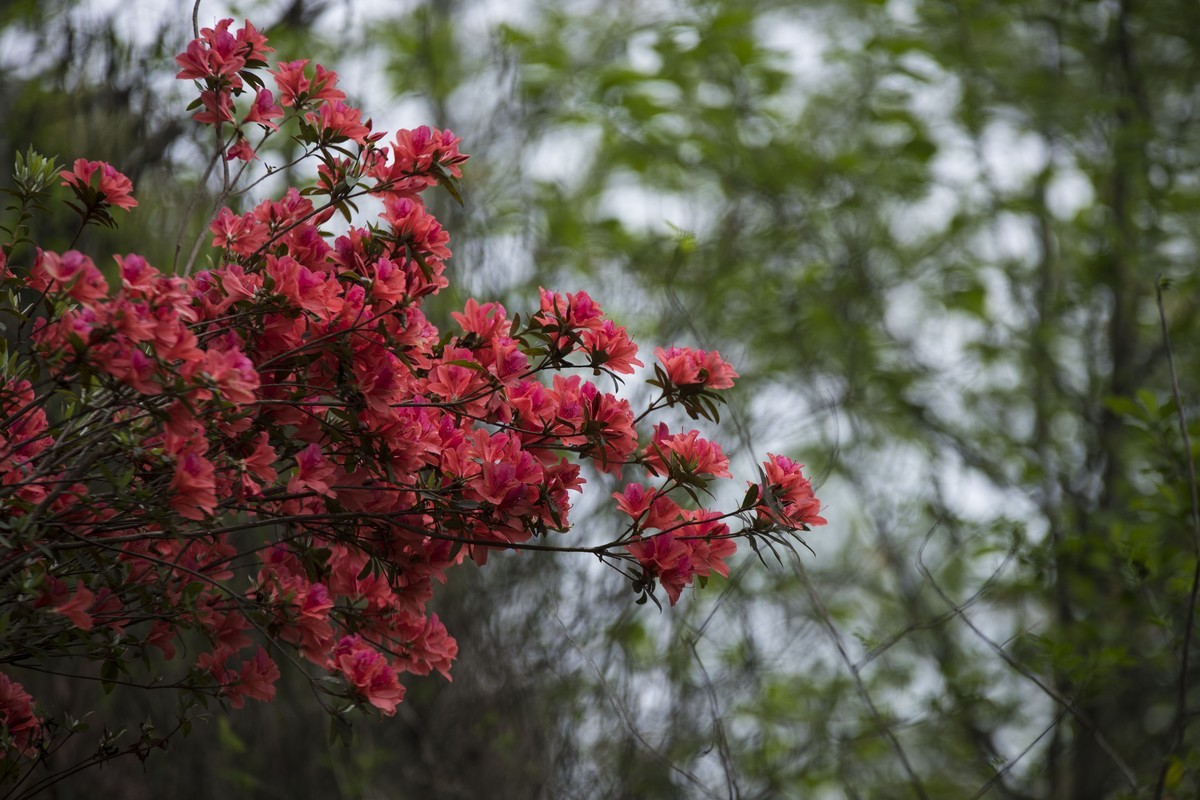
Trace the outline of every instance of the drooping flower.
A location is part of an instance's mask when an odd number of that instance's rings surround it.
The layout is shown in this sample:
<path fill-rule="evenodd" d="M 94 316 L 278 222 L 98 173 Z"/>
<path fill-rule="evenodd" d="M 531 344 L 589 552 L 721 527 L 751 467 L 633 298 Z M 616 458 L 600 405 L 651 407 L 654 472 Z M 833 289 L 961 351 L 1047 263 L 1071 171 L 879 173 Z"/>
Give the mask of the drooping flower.
<path fill-rule="evenodd" d="M 269 443 L 269 436 L 267 432 L 263 431 L 258 434 L 253 452 L 242 461 L 244 469 L 241 479 L 242 488 L 250 495 L 256 495 L 260 493 L 262 484 L 271 484 L 277 477 L 277 472 L 273 466 L 277 456 L 275 449 Z"/>
<path fill-rule="evenodd" d="M 644 366 L 642 361 L 637 358 L 638 347 L 629 337 L 625 328 L 617 325 L 611 320 L 605 319 L 599 328 L 586 331 L 583 335 L 583 349 L 589 356 L 590 362 L 593 366 L 606 368 L 620 374 L 634 374 L 634 368 Z"/>
<path fill-rule="evenodd" d="M 820 504 L 808 479 L 803 476 L 801 465 L 787 457 L 768 453 L 768 460 L 762 463 L 766 480 L 760 489 L 762 499 L 756 509 L 760 516 L 785 527 L 796 529 L 827 524 L 827 520 L 820 515 Z"/>
<path fill-rule="evenodd" d="M 257 219 L 252 212 L 241 216 L 236 215 L 227 208 L 222 208 L 209 227 L 214 234 L 212 242 L 213 247 L 229 249 L 240 255 L 249 255 L 265 244 L 270 235 L 268 226 Z"/>
<path fill-rule="evenodd" d="M 284 116 L 282 108 L 275 102 L 273 93 L 269 89 L 263 88 L 258 90 L 249 111 L 243 120 L 243 124 L 256 123 L 269 130 L 278 130 L 279 125 L 273 121 Z"/>
<path fill-rule="evenodd" d="M 79 580 L 75 591 L 70 598 L 53 605 L 55 611 L 69 618 L 74 626 L 82 630 L 91 630 L 94 622 L 88 612 L 95 598 L 94 594 Z"/>
<path fill-rule="evenodd" d="M 694 350 L 690 348 L 671 347 L 666 349 L 660 348 L 655 349 L 655 356 L 663 366 L 670 381 L 677 386 L 683 387 L 701 385 L 708 389 L 718 390 L 731 388 L 734 384 L 733 379 L 739 377 L 730 364 L 722 359 L 717 351 Z"/>
<path fill-rule="evenodd" d="M 729 537 L 729 526 L 723 522 L 719 513 L 703 509 L 681 510 L 681 516 L 688 524 L 679 531 L 679 536 L 685 540 L 691 551 L 691 562 L 695 574 L 702 577 L 707 577 L 714 572 L 727 578 L 729 574 L 729 567 L 724 561 L 737 551 L 736 541 Z"/>
<path fill-rule="evenodd" d="M 276 691 L 274 685 L 280 676 L 279 668 L 263 648 L 259 647 L 254 657 L 243 662 L 238 676 L 239 680 L 230 691 L 231 705 L 239 709 L 244 703 L 243 697 L 247 697 L 262 702 L 269 702 L 274 699 Z"/>
<path fill-rule="evenodd" d="M 238 37 L 229 32 L 233 19 L 222 19 L 214 28 L 202 28 L 200 38 L 191 41 L 184 52 L 174 59 L 181 68 L 175 78 L 187 80 L 224 79 L 231 85 L 241 86 L 237 73 L 247 65 L 247 56 L 255 52 L 256 48 L 266 51 L 265 40 L 248 22 Z"/>
<path fill-rule="evenodd" d="M 473 298 L 468 298 L 462 312 L 451 312 L 451 316 L 467 334 L 473 334 L 481 341 L 488 342 L 507 329 L 508 323 L 504 306 L 499 303 L 490 302 L 481 304 Z"/>
<path fill-rule="evenodd" d="M 541 310 L 535 319 L 543 325 L 552 343 L 560 355 L 566 355 L 575 349 L 576 344 L 582 342 L 581 337 L 584 331 L 596 331 L 603 327 L 603 312 L 585 290 L 574 294 L 551 292 L 543 288 L 539 288 Z"/>
<path fill-rule="evenodd" d="M 108 283 L 89 257 L 73 249 L 60 255 L 52 252 L 38 249 L 34 269 L 34 282 L 41 283 L 44 288 L 65 289 L 66 293 L 78 302 L 89 307 L 108 296 L 109 290 Z"/>
<path fill-rule="evenodd" d="M 200 520 L 213 513 L 217 504 L 215 473 L 214 465 L 204 456 L 199 447 L 194 447 L 182 453 L 177 459 L 174 475 L 171 485 L 173 496 L 170 502 L 175 511 L 187 519 Z"/>
<path fill-rule="evenodd" d="M 447 680 L 451 680 L 450 668 L 458 650 L 457 642 L 450 635 L 436 614 L 432 614 L 427 618 L 418 613 L 399 615 L 393 621 L 392 639 L 400 643 L 392 649 L 395 659 L 393 664 L 396 668 L 418 675 L 427 675 L 435 669 Z"/>
<path fill-rule="evenodd" d="M 335 467 L 324 456 L 319 445 L 313 442 L 296 455 L 297 469 L 289 481 L 288 493 L 300 493 L 308 490 L 331 498 L 336 497 L 336 493 L 330 486 L 329 481 L 334 477 Z"/>
<path fill-rule="evenodd" d="M 656 426 L 651 442 L 646 448 L 644 454 L 645 463 L 656 474 L 665 475 L 680 471 L 688 475 L 731 478 L 728 459 L 717 443 L 700 437 L 699 431 L 693 430 L 683 433 L 669 434 L 665 423 L 660 423 Z"/>
<path fill-rule="evenodd" d="M 305 68 L 310 62 L 306 59 L 289 62 L 280 62 L 275 70 L 269 71 L 275 78 L 276 84 L 280 91 L 280 103 L 284 106 L 300 106 L 307 103 L 340 101 L 345 99 L 345 93 L 336 88 L 338 74 L 319 65 L 315 65 L 315 77 L 310 80 L 305 73 Z"/>
<path fill-rule="evenodd" d="M 331 668 L 341 672 L 367 702 L 389 716 L 394 715 L 396 706 L 402 701 L 405 692 L 404 687 L 399 684 L 395 670 L 389 665 L 387 659 L 358 635 L 341 638 L 335 650 Z"/>
<path fill-rule="evenodd" d="M 253 363 L 239 347 L 232 346 L 224 349 L 210 348 L 206 354 L 204 370 L 217 386 L 220 393 L 229 403 L 240 404 L 248 404 L 256 401 L 260 380 Z"/>
<path fill-rule="evenodd" d="M 158 270 L 148 263 L 144 257 L 136 254 L 130 254 L 123 256 L 115 254 L 114 258 L 118 264 L 123 288 L 136 295 L 145 296 L 157 290 L 157 280 L 161 274 Z"/>
<path fill-rule="evenodd" d="M 202 124 L 218 125 L 235 121 L 234 115 L 233 94 L 227 89 L 210 89 L 200 92 L 200 100 L 204 108 L 192 116 L 195 121 Z"/>
<path fill-rule="evenodd" d="M 655 577 L 667 592 L 671 606 L 676 603 L 683 589 L 691 579 L 693 573 L 690 548 L 684 542 L 676 540 L 671 533 L 665 532 L 646 538 L 638 538 L 626 545 L 628 552 L 636 558 L 647 574 Z"/>
<path fill-rule="evenodd" d="M 315 112 L 309 112 L 306 116 L 306 120 L 321 132 L 320 138 L 324 142 L 336 143 L 348 139 L 364 145 L 371 132 L 371 124 L 369 120 L 364 124 L 361 120 L 361 112 L 358 108 L 347 105 L 339 99 L 322 104 Z"/>
<path fill-rule="evenodd" d="M 146 395 L 155 395 L 163 393 L 163 388 L 156 379 L 158 370 L 157 362 L 139 347 L 116 343 L 112 343 L 96 350 L 95 360 L 97 365 L 113 376 L 129 385 L 140 393 Z"/>
<path fill-rule="evenodd" d="M 9 678 L 6 674 L 0 673 L 0 724 L 12 739 L 14 748 L 23 755 L 30 756 L 35 753 L 35 745 L 41 731 L 41 720 L 34 714 L 32 699 L 21 684 Z M 0 760 L 7 754 L 0 751 Z"/>
<path fill-rule="evenodd" d="M 650 528 L 664 530 L 674 526 L 680 518 L 681 509 L 669 495 L 658 491 L 650 490 L 637 483 L 626 484 L 624 491 L 612 495 L 617 501 L 618 509 L 627 514 L 635 521 L 639 522 L 639 528 Z"/>
<path fill-rule="evenodd" d="M 245 137 L 239 137 L 236 143 L 229 148 L 226 153 L 226 160 L 230 160 L 237 159 L 248 162 L 258 158 L 253 148 Z"/>
<path fill-rule="evenodd" d="M 296 106 L 306 95 L 311 84 L 305 74 L 304 68 L 308 63 L 308 59 L 277 63 L 276 69 L 269 72 L 275 77 L 276 86 L 280 91 L 280 103 L 284 106 Z"/>
<path fill-rule="evenodd" d="M 422 126 L 411 130 L 401 129 L 395 133 L 395 140 L 390 149 L 391 158 L 387 159 L 383 153 L 370 165 L 368 172 L 378 183 L 380 190 L 401 195 L 415 193 L 438 182 L 440 171 L 454 178 L 461 178 L 461 165 L 469 157 L 459 151 L 458 146 L 461 140 L 450 131 Z"/>
<path fill-rule="evenodd" d="M 106 162 L 85 160 L 81 158 L 75 161 L 72 170 L 64 170 L 59 173 L 63 180 L 62 185 L 70 186 L 80 192 L 91 185 L 91 178 L 99 172 L 98 189 L 101 201 L 109 205 L 129 210 L 137 206 L 138 202 L 132 196 L 132 185 L 131 180 Z"/>

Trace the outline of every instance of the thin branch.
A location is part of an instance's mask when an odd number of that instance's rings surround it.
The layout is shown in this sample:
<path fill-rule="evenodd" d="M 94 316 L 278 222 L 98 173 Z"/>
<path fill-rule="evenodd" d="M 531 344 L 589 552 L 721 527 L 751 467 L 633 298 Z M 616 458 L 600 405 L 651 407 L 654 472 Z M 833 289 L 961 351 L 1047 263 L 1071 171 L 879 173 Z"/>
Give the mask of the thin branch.
<path fill-rule="evenodd" d="M 703 677 L 703 687 L 710 705 L 715 743 L 722 767 L 730 800 L 741 800 L 742 794 L 736 779 L 733 758 L 722 720 L 718 700 L 712 680 L 704 664 L 697 647 L 698 637 L 689 637 L 688 646 Z"/>
<path fill-rule="evenodd" d="M 978 800 L 988 793 L 996 785 L 1001 782 L 1006 774 L 1036 746 L 1048 734 L 1056 729 L 1068 712 L 1063 708 L 1058 713 L 1048 726 L 1019 753 L 1012 759 L 1007 761 L 1004 766 L 975 793 L 971 796 L 970 800 Z"/>
<path fill-rule="evenodd" d="M 866 706 L 874 722 L 879 733 L 885 737 L 901 764 L 914 794 L 922 800 L 929 800 L 929 796 L 914 769 L 905 751 L 888 723 L 884 719 L 873 701 L 861 676 L 859 667 L 851 658 L 846 648 L 845 643 L 819 593 L 809 578 L 802 560 L 797 552 L 790 551 L 795 565 L 795 569 L 808 596 L 835 645 L 841 659 L 850 673 L 860 697 Z"/>
<path fill-rule="evenodd" d="M 1015 659 L 1000 645 L 985 634 L 945 592 L 936 580 L 923 560 L 924 551 L 936 527 L 926 535 L 917 555 L 918 568 L 932 587 L 957 617 L 962 620 L 972 632 L 1001 658 L 1009 666 L 1036 686 L 1044 693 L 1064 708 L 1089 732 L 1100 747 L 1112 760 L 1132 788 L 1137 790 L 1139 786 L 1134 772 L 1109 743 L 1094 723 L 1067 698 L 1053 688 L 1047 685 L 1030 670 Z"/>
<path fill-rule="evenodd" d="M 579 652 L 588 663 L 596 675 L 613 708 L 629 732 L 641 745 L 648 752 L 667 767 L 685 778 L 705 796 L 719 800 L 718 795 L 714 794 L 698 777 L 675 763 L 647 740 L 638 728 L 629 711 L 620 700 L 610 685 L 603 671 L 591 656 L 583 648 L 571 634 L 555 607 L 554 616 L 567 642 Z"/>
<path fill-rule="evenodd" d="M 939 627 L 955 617 L 955 611 L 949 611 L 940 615 L 914 622 L 893 634 L 884 641 L 869 650 L 858 663 L 859 668 L 865 667 L 900 641 L 910 633 L 921 630 L 929 630 Z M 1014 540 L 1000 565 L 993 572 L 974 594 L 959 604 L 958 608 L 965 609 L 975 604 L 988 592 L 1015 557 L 1020 545 L 1019 539 Z"/>

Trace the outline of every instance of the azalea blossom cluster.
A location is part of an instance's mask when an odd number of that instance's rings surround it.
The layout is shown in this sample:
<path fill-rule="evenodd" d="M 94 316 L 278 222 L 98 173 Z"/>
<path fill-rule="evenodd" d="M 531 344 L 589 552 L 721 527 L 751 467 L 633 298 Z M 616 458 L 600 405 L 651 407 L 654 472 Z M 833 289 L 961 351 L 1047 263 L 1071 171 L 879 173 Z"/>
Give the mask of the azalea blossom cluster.
<path fill-rule="evenodd" d="M 722 512 L 696 503 L 714 480 L 732 478 L 723 449 L 696 430 L 673 429 L 660 417 L 672 406 L 709 419 L 738 374 L 718 353 L 675 347 L 655 351 L 655 399 L 639 414 L 613 388 L 644 365 L 632 340 L 586 293 L 540 292 L 538 309 L 523 321 L 498 303 L 468 300 L 444 333 L 422 312 L 422 299 L 447 286 L 448 235 L 423 202 L 422 191 L 441 184 L 455 196 L 465 157 L 454 134 L 425 127 L 397 132 L 388 144 L 339 89 L 337 73 L 301 60 L 267 70 L 268 40 L 249 23 L 235 30 L 227 19 L 201 33 L 178 58 L 180 78 L 198 83 L 195 121 L 217 129 L 223 160 L 259 160 L 249 134 L 278 135 L 288 126 L 316 166 L 315 182 L 241 211 L 225 207 L 211 219 L 209 268 L 190 274 L 166 272 L 135 253 L 116 254 L 112 281 L 85 252 L 36 250 L 28 264 L 8 263 L 15 242 L 0 250 L 0 275 L 9 314 L 26 335 L 0 385 L 0 666 L 72 672 L 91 660 L 107 683 L 138 683 L 131 661 L 157 658 L 179 687 L 216 696 L 233 706 L 273 699 L 280 657 L 310 663 L 333 699 L 392 715 L 404 696 L 403 675 L 449 674 L 458 646 L 428 605 L 448 569 L 505 549 L 558 549 L 588 465 L 624 486 L 613 497 L 629 521 L 607 541 L 568 548 L 593 553 L 628 576 L 644 602 L 660 585 L 673 605 L 687 585 L 727 571 L 739 537 L 774 539 L 826 522 L 799 464 L 771 455 L 738 508 Z M 109 164 L 80 160 L 59 176 L 84 224 L 112 222 L 109 210 L 136 207 L 130 180 Z M 45 732 L 28 693 L 11 675 L 0 671 L 0 756 L 35 755 Z M 370 195 L 382 205 L 377 220 L 358 222 L 353 200 Z M 340 211 L 351 224 L 338 235 L 328 223 Z"/>

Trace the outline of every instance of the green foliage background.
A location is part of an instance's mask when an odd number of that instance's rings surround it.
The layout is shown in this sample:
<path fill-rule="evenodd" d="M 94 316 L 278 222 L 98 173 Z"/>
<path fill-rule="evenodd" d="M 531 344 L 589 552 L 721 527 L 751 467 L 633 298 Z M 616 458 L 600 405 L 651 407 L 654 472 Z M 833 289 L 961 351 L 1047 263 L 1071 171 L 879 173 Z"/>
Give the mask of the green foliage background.
<path fill-rule="evenodd" d="M 651 344 L 672 341 L 721 349 L 744 374 L 732 419 L 744 460 L 765 449 L 799 454 L 819 478 L 831 525 L 812 534 L 803 560 L 745 557 L 729 581 L 714 582 L 665 614 L 633 606 L 617 578 L 581 563 L 513 556 L 453 586 L 440 610 L 462 645 L 454 685 L 417 681 L 396 720 L 358 724 L 353 748 L 330 747 L 302 684 L 275 704 L 214 721 L 147 765 L 118 764 L 61 785 L 57 796 L 157 796 L 168 780 L 174 796 L 1036 798 L 1192 797 L 1200 791 L 1196 638 L 1189 629 L 1197 554 L 1185 453 L 1154 294 L 1160 284 L 1188 419 L 1197 414 L 1197 252 L 1200 241 L 1200 7 L 1191 0 L 1036 0 L 527 2 L 501 20 L 491 4 L 449 0 L 392 4 L 296 1 L 240 4 L 286 59 L 304 55 L 371 81 L 350 86 L 383 128 L 428 123 L 456 130 L 470 153 L 466 207 L 440 210 L 457 246 L 448 311 L 470 294 L 506 297 L 514 310 L 530 305 L 536 285 L 589 290 Z M 157 264 L 170 263 L 200 150 L 166 75 L 191 26 L 184 13 L 133 43 L 116 16 L 64 1 L 0 6 L 3 41 L 35 44 L 0 86 L 0 164 L 28 144 L 63 158 L 107 158 L 133 178 L 141 206 L 117 232 L 87 243 L 97 254 L 139 248 Z M 49 220 L 37 233 L 49 247 L 70 231 Z M 579 531 L 607 525 L 599 510 Z M 202 21 L 223 12 L 204 3 Z"/>

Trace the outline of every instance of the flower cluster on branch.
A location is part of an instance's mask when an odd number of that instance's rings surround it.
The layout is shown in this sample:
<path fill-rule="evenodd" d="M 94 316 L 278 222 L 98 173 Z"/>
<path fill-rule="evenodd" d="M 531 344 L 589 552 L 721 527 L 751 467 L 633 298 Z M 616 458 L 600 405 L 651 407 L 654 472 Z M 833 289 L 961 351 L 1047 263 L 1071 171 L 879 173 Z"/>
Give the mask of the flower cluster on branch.
<path fill-rule="evenodd" d="M 425 317 L 421 300 L 447 286 L 448 235 L 422 200 L 423 191 L 441 185 L 457 198 L 464 155 L 454 134 L 425 127 L 397 132 L 390 143 L 346 99 L 335 72 L 298 60 L 267 69 L 268 40 L 249 23 L 236 31 L 228 19 L 203 32 L 178 58 L 179 78 L 197 82 L 196 122 L 213 127 L 220 145 L 214 163 L 253 164 L 266 139 L 291 129 L 316 180 L 242 212 L 224 207 L 212 216 L 210 269 L 167 273 L 135 253 L 117 254 L 114 286 L 85 252 L 37 250 L 29 265 L 11 264 L 30 205 L 51 183 L 52 164 L 30 153 L 15 191 L 20 220 L 0 253 L 1 309 L 20 338 L 8 341 L 0 394 L 0 661 L 6 668 L 84 672 L 94 664 L 106 685 L 138 683 L 132 662 L 157 658 L 179 689 L 239 706 L 273 699 L 280 657 L 312 664 L 335 714 L 358 705 L 391 715 L 403 698 L 402 674 L 449 676 L 457 644 L 427 604 L 450 568 L 506 548 L 589 552 L 627 575 L 644 603 L 660 585 L 673 605 L 687 585 L 727 571 L 739 539 L 787 545 L 790 535 L 826 521 L 798 464 L 772 455 L 738 507 L 724 512 L 702 507 L 712 481 L 732 478 L 722 447 L 693 430 L 672 430 L 660 416 L 671 406 L 710 420 L 737 374 L 718 353 L 674 347 L 655 351 L 655 399 L 640 412 L 602 384 L 618 385 L 643 365 L 631 337 L 588 294 L 541 291 L 538 310 L 522 319 L 497 303 L 468 300 L 445 333 Z M 583 464 L 630 482 L 613 497 L 629 522 L 601 544 L 561 544 L 556 537 L 570 531 L 573 496 L 584 489 Z M 59 176 L 83 225 L 115 224 L 110 210 L 135 208 L 132 183 L 110 164 L 80 160 Z M 52 732 L 19 682 L 0 671 L 0 757 L 35 757 L 51 746 Z M 370 196 L 383 207 L 378 219 L 363 223 L 353 201 Z M 350 225 L 338 236 L 328 224 L 340 212 Z"/>

